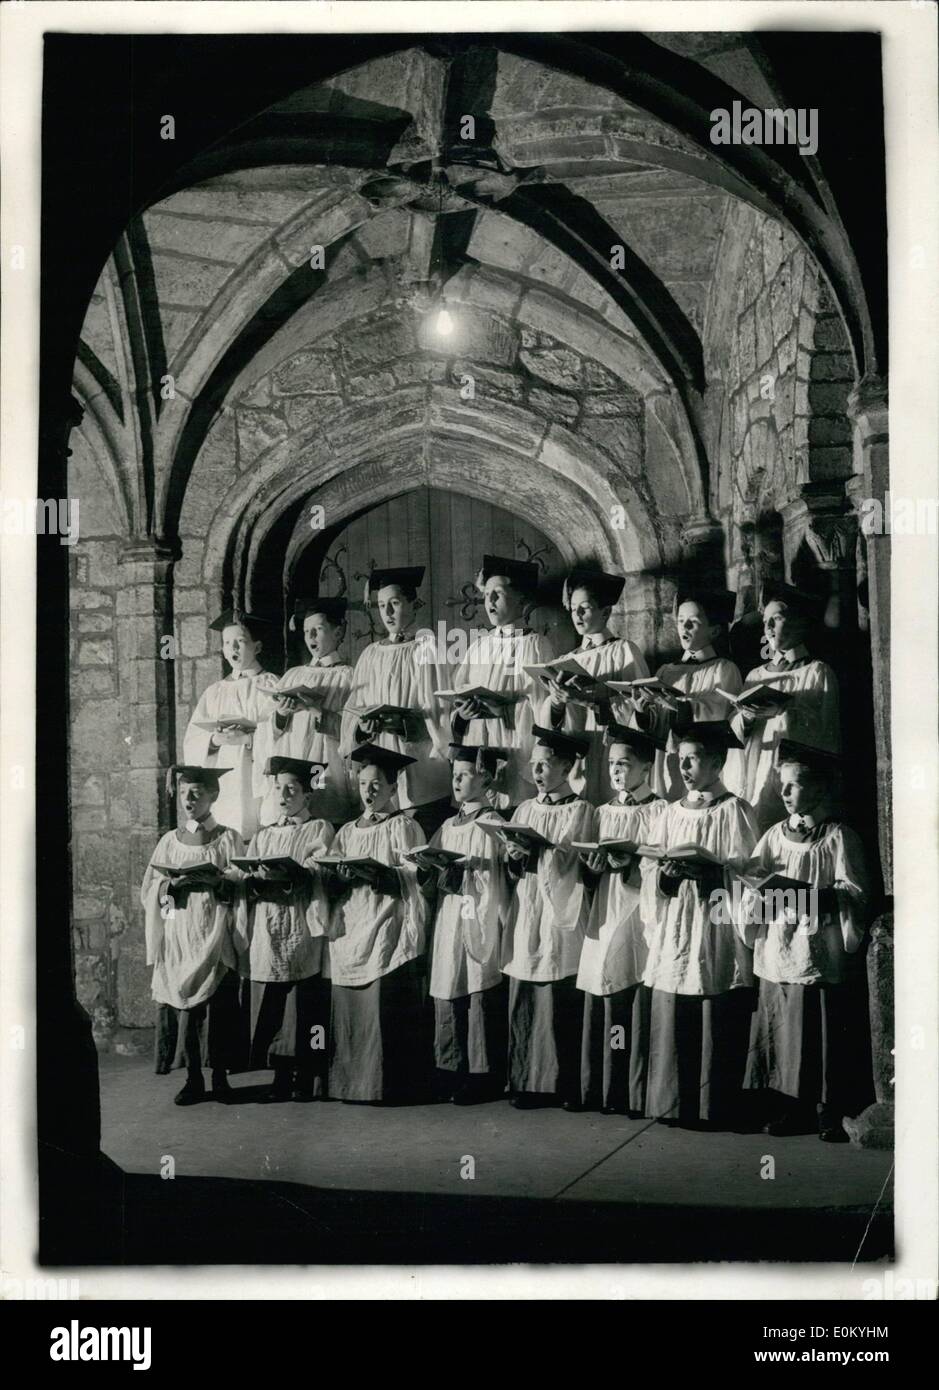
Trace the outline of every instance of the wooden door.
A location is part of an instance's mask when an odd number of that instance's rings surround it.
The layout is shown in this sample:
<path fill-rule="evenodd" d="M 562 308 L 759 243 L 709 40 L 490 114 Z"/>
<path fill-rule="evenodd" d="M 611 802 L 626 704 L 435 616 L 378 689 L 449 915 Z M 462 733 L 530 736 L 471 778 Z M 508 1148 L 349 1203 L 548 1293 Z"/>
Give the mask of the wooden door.
<path fill-rule="evenodd" d="M 570 649 L 577 638 L 559 603 L 564 568 L 557 548 L 541 532 L 513 513 L 484 501 L 440 489 L 420 488 L 393 498 L 356 517 L 331 538 L 325 554 L 318 559 L 318 574 L 297 575 L 308 591 L 330 596 L 343 595 L 361 605 L 366 578 L 373 568 L 403 565 L 425 565 L 418 625 L 437 633 L 442 630 L 488 628 L 488 621 L 473 581 L 484 554 L 491 553 L 536 562 L 541 578 L 538 601 L 529 618 L 529 625 L 547 636 L 555 653 Z M 374 606 L 367 613 L 363 607 L 353 613 L 347 642 L 350 658 L 354 661 L 366 644 L 384 633 Z"/>

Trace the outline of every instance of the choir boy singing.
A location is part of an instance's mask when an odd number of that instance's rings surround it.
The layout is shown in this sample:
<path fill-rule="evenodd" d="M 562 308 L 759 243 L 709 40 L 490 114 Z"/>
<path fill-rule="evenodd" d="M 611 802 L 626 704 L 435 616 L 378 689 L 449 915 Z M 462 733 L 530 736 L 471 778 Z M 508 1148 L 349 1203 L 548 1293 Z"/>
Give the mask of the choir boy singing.
<path fill-rule="evenodd" d="M 563 595 L 579 640 L 577 647 L 557 660 L 574 661 L 594 680 L 627 681 L 648 675 L 648 668 L 638 648 L 625 638 L 614 636 L 609 627 L 612 608 L 620 597 L 625 584 L 624 577 L 597 571 L 575 569 L 565 581 Z M 630 712 L 627 701 L 603 686 L 592 686 L 565 672 L 550 682 L 549 711 L 541 716 L 551 727 L 586 733 L 590 736 L 590 746 L 585 762 L 585 785 L 571 784 L 595 805 L 606 799 L 607 760 L 602 728 L 614 717 L 624 723 Z"/>
<path fill-rule="evenodd" d="M 537 794 L 517 806 L 509 826 L 521 830 L 521 839 L 506 835 L 507 871 L 514 885 L 506 914 L 503 938 L 503 970 L 509 977 L 509 1085 L 516 1108 L 526 1109 L 561 1103 L 572 1109 L 580 1109 L 579 1061 L 582 1014 L 576 980 L 589 905 L 584 883 L 584 870 L 573 843 L 594 840 L 596 808 L 573 792 L 569 778 L 590 744 L 586 736 L 535 726 L 530 769 Z"/>
<path fill-rule="evenodd" d="M 727 750 L 737 742 L 727 724 L 717 720 L 693 724 L 678 738 L 678 762 L 686 795 L 667 806 L 657 823 L 655 843 L 663 854 L 657 873 L 644 876 L 639 907 L 649 932 L 644 982 L 652 989 L 646 1112 L 650 1117 L 692 1128 L 722 1128 L 734 1123 L 738 1113 L 753 1000 L 752 954 L 737 936 L 734 925 L 734 884 L 739 866 L 748 860 L 758 836 L 751 806 L 728 791 L 721 778 Z"/>
<path fill-rule="evenodd" d="M 481 816 L 493 817 L 489 792 L 505 753 L 501 749 L 453 745 L 451 750 L 453 799 L 457 813 L 446 820 L 433 837 L 430 848 L 460 857 L 433 872 L 437 901 L 429 988 L 435 1011 L 435 1063 L 442 1081 L 439 1093 L 460 1105 L 500 1097 L 505 1088 L 507 985 L 500 966 L 501 923 L 508 902 L 500 843 L 477 826 Z"/>
<path fill-rule="evenodd" d="M 445 710 L 435 693 L 448 685 L 449 676 L 445 661 L 435 652 L 432 640 L 418 639 L 415 630 L 418 590 L 424 575 L 424 566 L 375 569 L 366 582 L 366 602 L 375 601 L 386 635 L 365 648 L 355 664 L 349 696 L 342 717 L 341 750 L 348 757 L 356 746 L 367 741 L 404 756 L 397 792 L 399 810 L 408 809 L 427 834 L 433 832 L 448 812 L 450 784 Z"/>
<path fill-rule="evenodd" d="M 248 841 L 258 826 L 260 800 L 265 790 L 263 763 L 254 763 L 254 737 L 256 726 L 275 709 L 271 696 L 279 679 L 259 665 L 265 621 L 255 615 L 229 608 L 210 624 L 210 629 L 221 632 L 223 656 L 231 669 L 227 676 L 209 685 L 198 700 L 184 735 L 184 759 L 191 764 L 230 770 L 231 774 L 223 784 L 217 807 L 218 818 Z"/>
<path fill-rule="evenodd" d="M 314 897 L 310 910 L 311 929 L 328 937 L 332 997 L 329 1096 L 348 1102 L 390 1104 L 426 1098 L 430 1077 L 431 1036 L 426 1007 L 424 968 L 429 903 L 419 888 L 416 865 L 402 858 L 402 853 L 426 844 L 420 825 L 397 808 L 394 797 L 402 774 L 413 762 L 408 756 L 372 743 L 353 750 L 362 813 L 339 830 L 326 863 L 314 881 Z"/>
<path fill-rule="evenodd" d="M 656 861 L 635 854 L 635 847 L 654 840 L 658 821 L 668 803 L 653 793 L 648 782 L 656 749 L 651 739 L 640 731 L 612 722 L 604 732 L 612 797 L 598 808 L 596 823 L 598 848 L 581 853 L 595 884 L 576 983 L 584 995 L 581 1059 L 581 1101 L 584 1108 L 634 1117 L 644 1114 L 649 1018 L 649 990 L 642 984 L 647 952 L 647 928 L 640 909 L 640 887 L 643 875 L 656 872 Z"/>
<path fill-rule="evenodd" d="M 732 711 L 731 699 L 742 689 L 742 679 L 735 663 L 718 655 L 714 644 L 732 618 L 737 597 L 733 593 L 680 588 L 674 604 L 674 618 L 682 653 L 679 661 L 666 663 L 656 672 L 656 679 L 675 693 L 648 692 L 638 688 L 633 694 L 634 721 L 665 746 L 657 755 L 652 778 L 653 789 L 671 801 L 683 795 L 684 787 L 678 764 L 678 741 L 683 730 L 693 723 L 726 720 Z M 735 793 L 742 793 L 743 771 L 741 750 L 731 748 L 723 774 L 725 785 Z"/>
<path fill-rule="evenodd" d="M 753 1022 L 745 1086 L 766 1089 L 773 1111 L 764 1131 L 777 1136 L 817 1131 L 822 1141 L 847 1142 L 842 1122 L 847 1084 L 858 1053 L 850 1041 L 845 999 L 849 957 L 862 945 L 868 884 L 863 848 L 856 833 L 829 814 L 838 760 L 828 752 L 784 739 L 778 746 L 778 774 L 785 817 L 765 832 L 755 848 L 752 870 L 764 881 L 745 890 L 739 931 L 754 951 L 754 970 L 759 982 L 759 1003 Z"/>
<path fill-rule="evenodd" d="M 476 687 L 511 697 L 509 702 L 487 704 L 484 698 L 469 697 L 451 706 L 452 740 L 478 746 L 494 746 L 506 749 L 507 760 L 499 775 L 498 802 L 505 810 L 532 796 L 530 758 L 536 707 L 543 697 L 525 668 L 546 662 L 551 654 L 547 640 L 526 625 L 524 613 L 533 600 L 539 573 L 535 563 L 486 554 L 476 580 L 491 629 L 472 638 L 466 657 L 453 674 L 453 688 L 459 691 Z"/>
<path fill-rule="evenodd" d="M 273 693 L 275 709 L 258 727 L 255 742 L 255 760 L 262 768 L 271 756 L 288 757 L 314 762 L 322 766 L 317 799 L 317 813 L 335 825 L 343 823 L 355 810 L 354 790 L 346 761 L 340 753 L 340 718 L 352 684 L 352 667 L 338 650 L 345 636 L 347 604 L 344 598 L 322 598 L 298 607 L 290 625 L 302 624 L 303 639 L 310 661 L 291 668 L 281 677 Z M 273 778 L 266 778 L 266 792 L 259 813 L 262 825 L 278 819 L 278 795 Z"/>
<path fill-rule="evenodd" d="M 783 810 L 775 751 L 779 741 L 786 738 L 836 753 L 840 748 L 839 695 L 837 678 L 828 663 L 812 657 L 805 643 L 809 628 L 819 617 L 824 601 L 781 583 L 766 586 L 762 595 L 762 612 L 768 659 L 748 673 L 732 725 L 745 744 L 745 795 L 754 807 L 761 831 L 781 819 Z M 747 702 L 747 691 L 769 686 L 753 704 Z M 772 702 L 772 690 L 780 693 L 779 703 Z"/>
<path fill-rule="evenodd" d="M 218 800 L 220 779 L 229 770 L 179 765 L 167 771 L 167 790 L 178 802 L 181 825 L 161 837 L 145 872 L 140 895 L 145 914 L 146 960 L 153 968 L 151 993 L 158 1006 L 156 1038 L 156 1072 L 161 1075 L 185 1066 L 187 1081 L 174 1098 L 177 1105 L 191 1105 L 207 1099 L 202 1067 L 210 1067 L 213 1098 L 225 1101 L 231 1096 L 226 1072 L 237 1065 L 238 997 L 235 951 L 232 938 L 232 899 L 227 880 L 231 859 L 244 851 L 239 833 L 217 822 L 212 809 Z"/>
<path fill-rule="evenodd" d="M 311 935 L 307 919 L 317 858 L 329 849 L 334 832 L 327 820 L 310 815 L 311 785 L 318 780 L 323 765 L 279 755 L 270 759 L 264 771 L 276 788 L 278 819 L 255 832 L 244 858 L 261 862 L 241 865 L 245 874 L 236 913 L 236 942 L 242 974 L 250 980 L 251 1069 L 270 1067 L 273 1072 L 272 1085 L 261 1099 L 269 1102 L 310 1101 L 325 1094 L 330 985 L 323 975 L 324 954 L 322 940 Z"/>

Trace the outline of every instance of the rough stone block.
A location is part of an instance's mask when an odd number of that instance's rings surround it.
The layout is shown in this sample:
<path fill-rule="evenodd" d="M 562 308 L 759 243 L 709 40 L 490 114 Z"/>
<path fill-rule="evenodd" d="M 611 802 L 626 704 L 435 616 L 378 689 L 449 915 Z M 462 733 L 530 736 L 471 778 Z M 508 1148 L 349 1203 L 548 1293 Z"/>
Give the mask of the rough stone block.
<path fill-rule="evenodd" d="M 775 339 L 773 329 L 772 314 L 768 292 L 764 289 L 761 293 L 755 307 L 756 349 L 756 363 L 758 367 L 763 367 L 768 361 L 772 353 Z"/>
<path fill-rule="evenodd" d="M 528 394 L 528 402 L 531 408 L 550 419 L 567 423 L 575 421 L 580 409 L 580 403 L 576 397 L 539 387 L 532 387 Z"/>
<path fill-rule="evenodd" d="M 419 382 L 441 383 L 447 379 L 450 368 L 446 361 L 424 357 L 414 357 L 394 364 L 393 369 L 395 379 L 399 384 L 408 385 Z"/>
<path fill-rule="evenodd" d="M 231 265 L 182 257 L 155 254 L 152 259 L 154 276 L 161 302 L 200 309 L 206 307 L 216 296 L 232 272 Z"/>
<path fill-rule="evenodd" d="M 79 633 L 95 633 L 100 634 L 112 631 L 113 619 L 111 612 L 80 612 L 78 616 L 78 627 Z"/>
<path fill-rule="evenodd" d="M 116 837 L 108 831 L 87 830 L 73 838 L 73 852 L 75 867 L 75 879 L 78 884 L 91 883 L 123 888 L 128 872 L 128 852 L 124 837 Z"/>
<path fill-rule="evenodd" d="M 854 370 L 852 358 L 850 352 L 839 352 L 833 353 L 815 352 L 810 359 L 810 372 L 812 381 L 840 381 L 853 382 L 854 376 Z"/>
<path fill-rule="evenodd" d="M 73 918 L 77 923 L 102 918 L 107 910 L 108 896 L 106 892 L 101 894 L 76 894 L 73 900 Z"/>
<path fill-rule="evenodd" d="M 532 374 L 556 386 L 575 390 L 581 385 L 583 378 L 583 362 L 577 354 L 565 348 L 523 350 L 520 354 L 521 361 Z"/>
<path fill-rule="evenodd" d="M 818 447 L 812 446 L 810 451 L 812 476 L 816 479 L 841 478 L 849 476 L 853 472 L 852 459 L 852 449 L 848 447 Z"/>
<path fill-rule="evenodd" d="M 390 315 L 381 315 L 358 324 L 342 338 L 342 350 L 346 368 L 350 373 L 357 374 L 376 366 L 415 354 L 419 347 L 418 338 L 415 326 L 410 316 L 395 318 Z"/>
<path fill-rule="evenodd" d="M 90 668 L 79 672 L 74 678 L 74 686 L 76 693 L 79 697 L 99 697 L 113 694 L 116 688 L 115 672 L 106 668 Z"/>
<path fill-rule="evenodd" d="M 778 343 L 788 334 L 794 323 L 790 299 L 790 284 L 788 267 L 784 265 L 780 269 L 770 287 L 770 301 L 774 339 Z"/>
<path fill-rule="evenodd" d="M 778 372 L 783 375 L 791 369 L 795 363 L 797 350 L 797 342 L 796 333 L 794 328 L 780 340 L 777 349 Z"/>
<path fill-rule="evenodd" d="M 77 778 L 73 786 L 73 804 L 88 807 L 105 807 L 107 799 L 105 781 L 102 775 L 95 773 L 84 777 Z"/>
<path fill-rule="evenodd" d="M 208 644 L 207 640 L 208 634 L 207 626 L 204 617 L 183 617 L 179 624 L 179 634 L 180 648 L 183 655 L 187 657 L 198 657 L 206 654 Z"/>
<path fill-rule="evenodd" d="M 394 391 L 397 384 L 394 374 L 390 371 L 377 371 L 369 374 L 349 378 L 346 384 L 347 393 L 350 400 L 383 398 L 390 392 Z"/>
<path fill-rule="evenodd" d="M 473 385 L 475 402 L 482 402 L 487 399 L 517 402 L 521 402 L 524 391 L 524 382 L 518 375 L 512 372 L 469 361 L 456 361 L 451 370 L 451 381 L 461 392 L 466 390 L 471 378 Z"/>
<path fill-rule="evenodd" d="M 853 437 L 851 424 L 846 418 L 825 417 L 811 419 L 809 425 L 809 441 L 811 445 L 830 446 L 835 445 L 850 444 Z"/>
<path fill-rule="evenodd" d="M 755 314 L 754 309 L 750 307 L 739 321 L 740 353 L 741 368 L 745 377 L 749 377 L 756 369 L 756 337 Z"/>
<path fill-rule="evenodd" d="M 580 432 L 601 448 L 621 467 L 629 474 L 633 475 L 642 472 L 642 449 L 641 432 L 637 429 L 634 421 L 625 418 L 620 420 L 584 419 L 581 423 Z"/>
<path fill-rule="evenodd" d="M 111 608 L 113 604 L 113 594 L 98 589 L 84 588 L 78 588 L 73 585 L 70 591 L 70 605 L 81 610 L 105 608 Z"/>
<path fill-rule="evenodd" d="M 337 455 L 356 452 L 373 445 L 376 439 L 387 439 L 400 430 L 417 427 L 423 421 L 425 405 L 424 387 L 416 386 L 411 388 L 399 388 L 383 400 L 349 407 L 338 417 L 326 431 L 328 442 Z"/>
<path fill-rule="evenodd" d="M 272 410 L 249 410 L 241 408 L 237 409 L 238 461 L 239 468 L 243 469 L 254 462 L 269 449 L 286 439 L 288 432 L 287 425 L 283 418 Z"/>
<path fill-rule="evenodd" d="M 331 396 L 296 396 L 289 399 L 286 404 L 286 415 L 288 428 L 291 434 L 306 432 L 331 421 L 344 407 L 344 401 L 341 395 Z"/>
<path fill-rule="evenodd" d="M 820 415 L 845 415 L 850 387 L 850 382 L 817 383 L 813 382 L 809 388 L 809 399 L 812 410 Z"/>
<path fill-rule="evenodd" d="M 313 351 L 300 351 L 280 365 L 273 374 L 273 384 L 275 392 L 280 395 L 299 395 L 334 394 L 338 392 L 339 386 L 334 357 L 329 354 Z"/>
<path fill-rule="evenodd" d="M 272 385 L 271 378 L 268 373 L 252 386 L 242 391 L 235 399 L 235 405 L 250 407 L 266 407 L 272 405 Z"/>
<path fill-rule="evenodd" d="M 814 344 L 817 349 L 835 352 L 846 352 L 848 345 L 846 335 L 840 318 L 836 315 L 818 318 L 815 328 Z"/>
<path fill-rule="evenodd" d="M 104 830 L 109 824 L 109 818 L 106 809 L 102 807 L 93 807 L 75 806 L 72 811 L 71 820 L 73 831 Z"/>
<path fill-rule="evenodd" d="M 193 588 L 187 589 L 175 588 L 173 598 L 174 611 L 178 614 L 205 613 L 207 609 L 206 594 L 204 590 L 199 588 Z"/>

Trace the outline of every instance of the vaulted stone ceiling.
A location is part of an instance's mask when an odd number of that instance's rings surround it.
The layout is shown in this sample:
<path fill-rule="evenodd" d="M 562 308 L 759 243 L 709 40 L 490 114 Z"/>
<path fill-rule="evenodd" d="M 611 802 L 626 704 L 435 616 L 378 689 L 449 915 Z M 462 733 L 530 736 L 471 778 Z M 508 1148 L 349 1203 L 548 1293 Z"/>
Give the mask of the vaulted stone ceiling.
<path fill-rule="evenodd" d="M 683 523 L 708 511 L 709 469 L 721 416 L 722 329 L 747 237 L 773 210 L 768 196 L 709 148 L 617 93 L 612 83 L 591 81 L 494 46 L 442 47 L 430 43 L 369 62 L 300 91 L 260 114 L 192 166 L 186 182 L 135 217 L 102 273 L 85 322 L 76 373 L 76 391 L 91 416 L 85 429 L 115 460 L 114 496 L 127 531 L 168 537 L 211 523 L 206 507 L 184 520 L 186 489 L 197 462 L 216 502 L 247 466 L 257 480 L 252 503 L 277 511 L 331 478 L 341 462 L 399 445 L 429 462 L 439 442 L 475 439 L 481 459 L 511 448 L 535 460 L 586 457 L 615 496 L 625 486 L 656 545 L 637 564 L 667 556 Z M 773 101 L 773 91 L 742 36 L 659 36 L 656 42 L 699 63 L 755 101 Z M 432 330 L 440 307 L 452 308 L 453 332 L 444 340 Z M 468 379 L 474 392 L 472 410 L 463 407 Z M 796 173 L 811 184 L 811 160 Z"/>

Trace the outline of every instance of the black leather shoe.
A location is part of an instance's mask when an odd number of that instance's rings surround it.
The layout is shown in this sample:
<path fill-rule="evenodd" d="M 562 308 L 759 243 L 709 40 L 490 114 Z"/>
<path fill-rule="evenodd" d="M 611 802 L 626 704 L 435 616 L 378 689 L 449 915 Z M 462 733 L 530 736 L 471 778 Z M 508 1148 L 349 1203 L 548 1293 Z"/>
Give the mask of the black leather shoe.
<path fill-rule="evenodd" d="M 211 1081 L 211 1095 L 214 1100 L 223 1103 L 228 1103 L 234 1098 L 234 1093 L 227 1079 L 227 1074 L 223 1071 L 213 1071 Z"/>
<path fill-rule="evenodd" d="M 624 1107 L 614 1106 L 603 1106 L 601 1109 L 601 1113 L 605 1115 L 618 1115 L 625 1116 L 630 1113 Z"/>
<path fill-rule="evenodd" d="M 569 1113 L 581 1113 L 585 1111 L 586 1107 L 581 1100 L 569 1099 L 563 1102 L 562 1108 Z"/>
<path fill-rule="evenodd" d="M 837 1126 L 828 1126 L 819 1129 L 819 1139 L 824 1142 L 831 1143 L 846 1143 L 850 1142 L 849 1136 L 839 1122 Z"/>
<path fill-rule="evenodd" d="M 514 1108 L 522 1110 L 533 1110 L 545 1108 L 555 1103 L 553 1097 L 547 1097 L 543 1098 L 539 1095 L 534 1093 L 519 1093 L 512 1097 L 510 1103 Z"/>
<path fill-rule="evenodd" d="M 200 1080 L 199 1084 L 188 1080 L 174 1098 L 174 1104 L 181 1106 L 190 1106 L 205 1101 L 206 1093 L 204 1085 Z"/>

